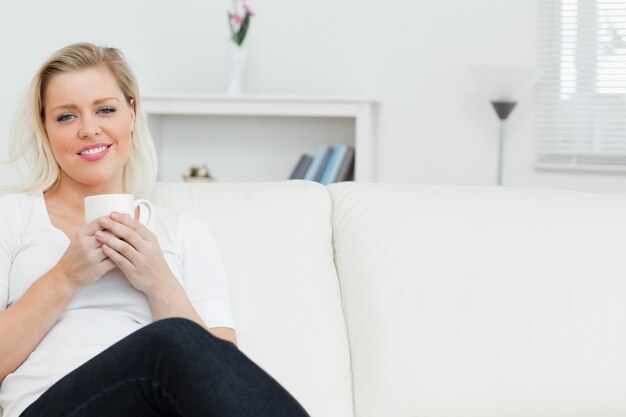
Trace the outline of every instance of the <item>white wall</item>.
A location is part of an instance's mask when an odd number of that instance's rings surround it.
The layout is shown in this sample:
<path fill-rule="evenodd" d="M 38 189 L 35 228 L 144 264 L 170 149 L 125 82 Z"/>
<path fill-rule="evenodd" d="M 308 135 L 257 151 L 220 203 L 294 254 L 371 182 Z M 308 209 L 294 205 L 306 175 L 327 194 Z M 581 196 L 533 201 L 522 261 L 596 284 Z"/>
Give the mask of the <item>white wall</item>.
<path fill-rule="evenodd" d="M 538 0 L 490 0 L 427 2 L 356 0 L 250 0 L 257 13 L 246 42 L 249 54 L 244 90 L 253 94 L 321 94 L 377 97 L 380 101 L 377 177 L 379 181 L 440 184 L 494 185 L 496 165 L 497 118 L 485 100 L 481 99 L 467 65 L 472 64 L 516 64 L 537 66 L 538 55 Z M 144 93 L 224 93 L 229 69 L 227 14 L 228 0 L 179 0 L 175 2 L 160 0 L 112 0 L 105 2 L 71 0 L 63 2 L 25 0 L 0 3 L 0 48 L 3 52 L 0 81 L 0 158 L 6 156 L 6 135 L 15 102 L 37 67 L 51 52 L 66 44 L 83 40 L 120 47 L 126 54 L 139 78 Z M 532 90 L 514 111 L 507 125 L 507 152 L 503 183 L 514 186 L 563 188 L 603 192 L 626 192 L 626 179 L 623 175 L 539 172 L 533 168 L 536 109 Z M 17 181 L 10 168 L 0 166 L 0 186 Z"/>

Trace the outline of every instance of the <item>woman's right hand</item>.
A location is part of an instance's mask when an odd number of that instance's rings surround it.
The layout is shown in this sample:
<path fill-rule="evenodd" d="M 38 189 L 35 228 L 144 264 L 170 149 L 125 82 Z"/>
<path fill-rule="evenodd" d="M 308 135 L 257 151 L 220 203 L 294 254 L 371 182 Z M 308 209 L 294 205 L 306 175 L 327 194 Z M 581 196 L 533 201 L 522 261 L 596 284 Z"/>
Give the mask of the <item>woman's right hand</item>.
<path fill-rule="evenodd" d="M 107 272 L 117 266 L 104 254 L 101 243 L 96 240 L 95 235 L 96 231 L 101 230 L 97 219 L 88 223 L 78 230 L 66 251 L 55 266 L 68 284 L 75 290 L 92 284 L 96 282 Z"/>

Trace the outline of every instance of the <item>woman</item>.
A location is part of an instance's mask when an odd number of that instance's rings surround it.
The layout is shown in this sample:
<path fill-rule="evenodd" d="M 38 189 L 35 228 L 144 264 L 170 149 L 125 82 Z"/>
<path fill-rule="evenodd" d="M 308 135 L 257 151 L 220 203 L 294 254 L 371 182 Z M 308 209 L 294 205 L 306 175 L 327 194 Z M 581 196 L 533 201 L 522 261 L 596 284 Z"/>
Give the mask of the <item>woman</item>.
<path fill-rule="evenodd" d="M 155 178 L 156 161 L 153 143 L 141 117 L 138 86 L 119 50 L 75 43 L 56 52 L 38 71 L 29 90 L 27 108 L 18 114 L 11 146 L 16 160 L 24 156 L 32 169 L 23 191 L 0 197 L 0 308 L 0 402 L 6 417 L 29 416 L 294 416 L 307 415 L 300 405 L 278 384 L 237 349 L 226 279 L 214 239 L 204 226 L 186 214 L 155 207 L 149 229 L 129 215 L 117 213 L 85 223 L 83 200 L 88 195 L 117 193 L 146 194 Z"/>

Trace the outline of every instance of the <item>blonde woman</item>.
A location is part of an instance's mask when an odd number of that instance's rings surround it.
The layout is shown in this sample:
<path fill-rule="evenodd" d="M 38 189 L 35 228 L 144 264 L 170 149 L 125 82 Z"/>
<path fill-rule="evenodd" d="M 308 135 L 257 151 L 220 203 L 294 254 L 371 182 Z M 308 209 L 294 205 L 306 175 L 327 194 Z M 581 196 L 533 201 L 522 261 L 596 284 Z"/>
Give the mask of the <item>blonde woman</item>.
<path fill-rule="evenodd" d="M 83 201 L 86 196 L 113 193 L 147 194 L 154 180 L 157 164 L 152 140 L 141 116 L 139 87 L 120 51 L 84 43 L 71 45 L 56 52 L 37 72 L 29 89 L 26 108 L 17 115 L 12 138 L 12 151 L 15 159 L 24 158 L 32 168 L 22 191 L 0 197 L 0 401 L 5 417 L 58 416 L 305 416 L 303 408 L 275 381 L 237 349 L 226 278 L 218 250 L 209 230 L 188 215 L 155 207 L 149 229 L 127 214 L 114 213 L 85 224 Z"/>

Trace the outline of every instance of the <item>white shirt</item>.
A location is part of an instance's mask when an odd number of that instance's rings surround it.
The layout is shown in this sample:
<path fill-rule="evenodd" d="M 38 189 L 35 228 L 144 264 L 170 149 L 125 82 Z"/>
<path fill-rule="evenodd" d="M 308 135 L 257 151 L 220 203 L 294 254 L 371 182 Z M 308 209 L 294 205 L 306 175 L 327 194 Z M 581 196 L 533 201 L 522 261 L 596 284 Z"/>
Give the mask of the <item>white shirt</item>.
<path fill-rule="evenodd" d="M 21 366 L 6 377 L 0 386 L 0 405 L 4 410 L 4 417 L 16 417 L 56 381 L 119 340 L 153 321 L 146 295 L 131 286 L 121 271 L 116 267 L 94 284 L 79 290 L 59 319 Z M 157 237 L 172 272 L 183 286 L 196 310 L 208 327 L 234 327 L 230 306 L 228 285 L 222 261 L 215 240 L 206 226 L 186 213 L 178 213 L 155 205 L 149 228 Z M 0 312 L 4 311 L 23 295 L 30 285 L 54 266 L 66 250 L 70 242 L 66 235 L 51 224 L 42 193 L 7 194 L 0 198 Z"/>

